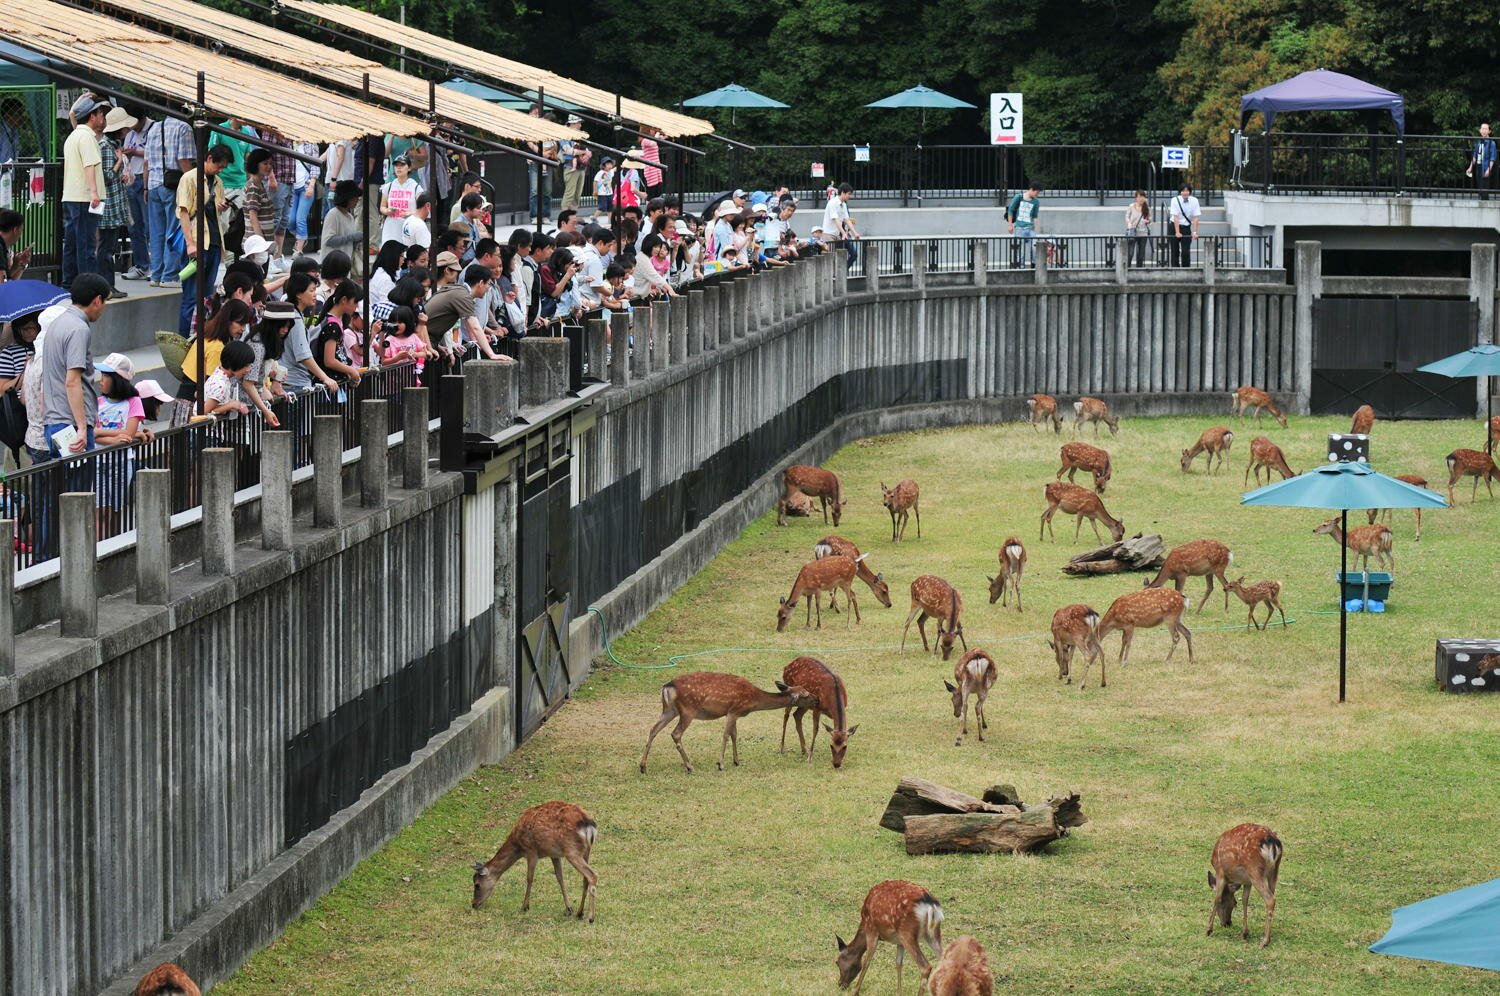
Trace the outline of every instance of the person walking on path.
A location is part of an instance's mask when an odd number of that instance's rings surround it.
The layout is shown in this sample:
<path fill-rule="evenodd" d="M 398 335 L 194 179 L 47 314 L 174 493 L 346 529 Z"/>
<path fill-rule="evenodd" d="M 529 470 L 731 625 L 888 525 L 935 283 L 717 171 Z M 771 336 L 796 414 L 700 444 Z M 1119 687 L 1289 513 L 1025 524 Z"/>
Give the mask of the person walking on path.
<path fill-rule="evenodd" d="M 1041 186 L 1033 181 L 1026 191 L 1016 194 L 1007 207 L 1006 218 L 1009 223 L 1009 233 L 1014 236 L 1018 235 L 1021 239 L 1021 252 L 1020 267 L 1030 267 L 1034 265 L 1036 222 L 1039 215 Z"/>
<path fill-rule="evenodd" d="M 1201 208 L 1189 185 L 1184 183 L 1170 205 L 1170 220 L 1172 227 L 1171 250 L 1171 267 L 1186 267 L 1191 265 L 1191 255 L 1192 243 L 1197 240 Z"/>
<path fill-rule="evenodd" d="M 1479 137 L 1474 146 L 1466 175 L 1473 179 L 1481 200 L 1487 200 L 1487 192 L 1490 186 L 1490 179 L 1496 160 L 1497 149 L 1495 140 L 1490 137 L 1490 125 L 1486 122 L 1479 125 Z"/>

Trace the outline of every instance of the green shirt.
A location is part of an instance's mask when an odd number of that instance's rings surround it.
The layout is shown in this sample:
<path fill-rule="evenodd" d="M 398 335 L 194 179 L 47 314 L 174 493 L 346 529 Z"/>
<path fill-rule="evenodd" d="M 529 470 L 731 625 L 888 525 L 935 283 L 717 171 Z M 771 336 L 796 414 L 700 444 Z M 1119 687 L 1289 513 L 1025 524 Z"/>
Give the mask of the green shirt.
<path fill-rule="evenodd" d="M 247 176 L 244 166 L 246 156 L 256 147 L 246 142 L 223 135 L 215 135 L 210 144 L 222 144 L 233 151 L 233 160 L 224 166 L 218 175 L 226 190 L 238 190 L 244 188 L 247 182 Z M 248 125 L 241 125 L 239 132 L 258 138 L 258 134 L 254 128 Z M 226 121 L 221 123 L 221 127 L 230 128 L 232 123 Z"/>
<path fill-rule="evenodd" d="M 1034 228 L 1040 207 L 1040 198 L 1026 199 L 1023 193 L 1019 193 L 1012 198 L 1006 213 L 1007 218 L 1015 225 L 1020 228 Z"/>

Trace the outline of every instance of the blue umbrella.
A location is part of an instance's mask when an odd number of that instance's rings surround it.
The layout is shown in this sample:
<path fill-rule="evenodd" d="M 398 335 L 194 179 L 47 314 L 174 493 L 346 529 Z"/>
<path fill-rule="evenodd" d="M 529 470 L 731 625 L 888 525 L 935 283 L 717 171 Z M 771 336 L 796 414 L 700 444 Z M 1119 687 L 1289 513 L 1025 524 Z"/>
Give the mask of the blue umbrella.
<path fill-rule="evenodd" d="M 922 138 L 925 131 L 925 112 L 927 108 L 944 109 L 958 108 L 977 109 L 975 105 L 924 86 L 920 85 L 867 104 L 866 107 L 886 109 L 903 108 L 921 108 L 917 146 L 917 197 L 920 208 L 922 201 Z"/>
<path fill-rule="evenodd" d="M 1301 475 L 1261 487 L 1242 496 L 1242 505 L 1335 509 L 1341 512 L 1341 536 L 1348 536 L 1348 510 L 1353 509 L 1398 508 L 1447 508 L 1447 502 L 1442 496 L 1377 472 L 1366 463 L 1337 462 L 1319 466 Z M 1340 612 L 1339 702 L 1345 701 L 1346 681 L 1347 610 L 1342 592 L 1342 580 L 1347 571 L 1348 543 L 1341 541 Z"/>
<path fill-rule="evenodd" d="M 1494 942 L 1500 934 L 1500 878 L 1407 905 L 1393 911 L 1391 929 L 1369 949 L 1373 952 L 1443 962 L 1500 971 L 1500 946 Z"/>
<path fill-rule="evenodd" d="M 1488 378 L 1500 374 L 1500 345 L 1485 343 L 1417 368 L 1421 372 L 1432 373 L 1456 379 L 1466 377 L 1486 377 L 1486 440 L 1484 448 L 1487 453 L 1491 451 L 1488 427 L 1493 416 L 1490 384 Z"/>
<path fill-rule="evenodd" d="M 41 311 L 55 304 L 66 302 L 69 298 L 68 292 L 53 284 L 39 280 L 13 280 L 0 283 L 0 322 L 11 322 L 24 315 Z"/>

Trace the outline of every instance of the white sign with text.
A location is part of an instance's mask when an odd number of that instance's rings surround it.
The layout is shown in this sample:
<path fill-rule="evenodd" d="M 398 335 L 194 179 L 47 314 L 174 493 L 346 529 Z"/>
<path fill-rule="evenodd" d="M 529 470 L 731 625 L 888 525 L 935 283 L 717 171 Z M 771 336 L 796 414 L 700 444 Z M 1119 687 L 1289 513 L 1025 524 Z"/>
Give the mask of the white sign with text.
<path fill-rule="evenodd" d="M 990 105 L 990 142 L 995 145 L 1023 145 L 1023 95 L 1019 93 L 992 93 Z"/>

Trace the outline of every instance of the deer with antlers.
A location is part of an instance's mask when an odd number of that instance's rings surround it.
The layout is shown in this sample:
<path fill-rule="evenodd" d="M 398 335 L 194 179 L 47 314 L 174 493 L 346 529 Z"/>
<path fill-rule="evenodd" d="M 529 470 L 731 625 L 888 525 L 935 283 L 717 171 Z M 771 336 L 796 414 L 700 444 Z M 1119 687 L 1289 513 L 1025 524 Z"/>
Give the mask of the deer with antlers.
<path fill-rule="evenodd" d="M 1211 475 L 1215 470 L 1215 457 L 1221 469 L 1223 462 L 1232 445 L 1235 434 L 1225 426 L 1215 426 L 1203 431 L 1199 438 L 1191 448 L 1182 450 L 1180 465 L 1183 472 L 1188 473 L 1197 454 L 1206 453 L 1206 471 Z"/>
<path fill-rule="evenodd" d="M 1071 442 L 1062 446 L 1060 450 L 1061 465 L 1056 474 L 1056 479 L 1060 480 L 1065 471 L 1068 475 L 1068 481 L 1073 483 L 1077 469 L 1084 469 L 1092 475 L 1096 493 L 1102 494 L 1112 475 L 1112 470 L 1110 454 L 1103 449 L 1081 442 Z"/>
<path fill-rule="evenodd" d="M 901 480 L 894 488 L 887 488 L 882 481 L 880 485 L 882 492 L 882 502 L 890 514 L 892 526 L 892 542 L 897 542 L 904 538 L 904 533 L 911 515 L 915 514 L 917 526 L 917 537 L 921 539 L 921 533 L 918 483 L 911 479 Z"/>
<path fill-rule="evenodd" d="M 1288 421 L 1269 393 L 1261 389 L 1250 386 L 1241 386 L 1232 395 L 1232 414 L 1242 419 L 1247 411 L 1253 411 L 1258 427 L 1263 412 L 1269 413 L 1282 428 L 1287 428 Z"/>
<path fill-rule="evenodd" d="M 1119 417 L 1109 413 L 1107 404 L 1100 399 L 1092 397 L 1083 397 L 1074 402 L 1075 419 L 1074 430 L 1076 436 L 1083 425 L 1093 422 L 1097 438 L 1099 434 L 1099 426 L 1101 422 L 1108 427 L 1112 436 L 1117 435 L 1119 426 Z"/>
<path fill-rule="evenodd" d="M 588 861 L 597 833 L 597 824 L 581 807 L 567 802 L 551 801 L 525 810 L 494 856 L 487 862 L 475 862 L 474 867 L 472 908 L 482 908 L 501 877 L 511 866 L 524 857 L 527 863 L 527 881 L 521 911 L 528 912 L 536 864 L 542 857 L 550 858 L 562 894 L 566 917 L 575 913 L 568 898 L 561 862 L 566 859 L 583 877 L 585 889 L 576 914 L 583 921 L 586 907 L 588 923 L 594 922 L 597 878 Z"/>
<path fill-rule="evenodd" d="M 1362 571 L 1368 571 L 1368 561 L 1371 556 L 1377 557 L 1377 565 L 1384 567 L 1389 560 L 1389 570 L 1394 570 L 1393 537 L 1391 529 L 1383 524 L 1367 525 L 1350 530 L 1346 536 L 1343 531 L 1339 518 L 1335 517 L 1324 522 L 1313 530 L 1313 535 L 1324 534 L 1331 535 L 1337 543 L 1342 543 L 1362 559 Z"/>
<path fill-rule="evenodd" d="M 1176 590 L 1182 593 L 1187 577 L 1202 576 L 1206 578 L 1207 586 L 1204 599 L 1200 602 L 1199 613 L 1212 593 L 1214 578 L 1218 578 L 1225 590 L 1224 599 L 1226 612 L 1228 604 L 1228 593 L 1225 573 L 1234 556 L 1227 546 L 1215 540 L 1203 539 L 1184 544 L 1170 551 L 1156 577 L 1143 583 L 1144 588 L 1160 588 L 1168 580 L 1173 581 Z"/>
<path fill-rule="evenodd" d="M 1050 531 L 1055 542 L 1055 533 L 1052 529 L 1052 518 L 1060 507 L 1065 514 L 1077 516 L 1075 531 L 1075 543 L 1078 539 L 1082 521 L 1086 518 L 1090 519 L 1096 538 L 1100 538 L 1098 523 L 1103 522 L 1109 530 L 1114 541 L 1118 542 L 1124 538 L 1123 522 L 1111 516 L 1098 496 L 1089 490 L 1077 485 L 1059 481 L 1055 481 L 1046 485 L 1044 492 L 1047 506 L 1042 515 L 1039 542 Z"/>
<path fill-rule="evenodd" d="M 990 653 L 978 648 L 964 652 L 955 665 L 953 682 L 945 681 L 944 685 L 952 697 L 955 718 L 962 718 L 962 727 L 955 740 L 955 747 L 961 746 L 963 737 L 967 735 L 968 698 L 973 695 L 975 701 L 974 709 L 978 739 L 983 742 L 983 732 L 988 727 L 984 715 L 984 704 L 990 691 L 998 676 L 997 666 Z"/>
<path fill-rule="evenodd" d="M 139 980 L 131 996 L 200 996 L 200 989 L 188 974 L 179 966 L 169 961 L 158 965 Z"/>
<path fill-rule="evenodd" d="M 1280 612 L 1283 626 L 1287 625 L 1286 618 L 1280 602 L 1280 596 L 1283 586 L 1279 580 L 1264 580 L 1248 586 L 1243 583 L 1246 577 L 1242 576 L 1226 585 L 1226 590 L 1234 593 L 1248 608 L 1248 616 L 1247 629 L 1253 624 L 1258 631 L 1267 628 L 1273 612 Z M 1256 609 L 1263 603 L 1267 608 L 1267 618 L 1264 624 L 1257 623 L 1255 616 Z"/>
<path fill-rule="evenodd" d="M 694 769 L 682 744 L 683 735 L 693 720 L 726 719 L 718 767 L 723 772 L 725 749 L 733 747 L 733 765 L 739 766 L 737 747 L 737 720 L 749 713 L 774 709 L 797 708 L 812 709 L 819 701 L 804 689 L 777 681 L 777 692 L 763 691 L 744 678 L 717 672 L 694 672 L 680 675 L 663 685 L 661 693 L 662 714 L 650 732 L 639 767 L 645 773 L 652 742 L 661 730 L 675 718 L 678 722 L 671 735 L 686 770 L 691 773 Z"/>
<path fill-rule="evenodd" d="M 1275 890 L 1284 847 L 1275 832 L 1264 826 L 1247 823 L 1234 827 L 1220 835 L 1211 854 L 1211 869 L 1208 874 L 1208 884 L 1214 890 L 1207 934 L 1212 935 L 1216 919 L 1226 927 L 1231 927 L 1238 893 L 1242 888 L 1244 894 L 1243 939 L 1250 938 L 1248 922 L 1250 891 L 1252 887 L 1260 894 L 1266 906 L 1264 935 L 1260 947 L 1269 945 L 1275 905 Z"/>
<path fill-rule="evenodd" d="M 1376 420 L 1375 412 L 1372 406 L 1368 404 L 1363 404 L 1353 414 L 1350 434 L 1368 435 Z"/>
<path fill-rule="evenodd" d="M 839 989 L 846 989 L 854 983 L 853 996 L 857 996 L 880 941 L 897 945 L 897 991 L 900 992 L 904 956 L 910 955 L 923 975 L 918 992 L 925 986 L 932 967 L 920 948 L 924 942 L 939 957 L 943 951 L 941 933 L 943 911 L 939 902 L 927 889 L 905 880 L 886 880 L 871 888 L 862 904 L 858 929 L 849 943 L 836 936 L 838 951 L 836 962 L 839 973 Z"/>
<path fill-rule="evenodd" d="M 1471 501 L 1477 501 L 1477 486 L 1481 479 L 1486 483 L 1490 497 L 1494 498 L 1492 483 L 1498 472 L 1496 464 L 1490 455 L 1476 450 L 1460 448 L 1450 453 L 1445 459 L 1450 472 L 1450 479 L 1448 483 L 1448 496 L 1450 505 L 1454 504 L 1454 486 L 1462 477 L 1474 477 Z"/>
<path fill-rule="evenodd" d="M 1273 470 L 1281 474 L 1284 481 L 1295 475 L 1287 463 L 1280 447 L 1264 436 L 1257 436 L 1251 442 L 1250 450 L 1251 456 L 1246 470 L 1245 481 L 1247 486 L 1252 469 L 1258 486 L 1261 482 L 1261 471 L 1265 470 L 1266 484 L 1270 484 L 1270 475 Z"/>
<path fill-rule="evenodd" d="M 1098 636 L 1099 616 L 1095 610 L 1085 604 L 1072 604 L 1055 610 L 1051 622 L 1052 639 L 1047 644 L 1054 652 L 1058 670 L 1058 678 L 1071 685 L 1071 663 L 1075 649 L 1083 656 L 1084 668 L 1080 681 L 1080 691 L 1085 687 L 1089 667 L 1095 658 L 1099 659 L 1101 670 L 1101 687 L 1107 687 L 1104 661 Z"/>
<path fill-rule="evenodd" d="M 835 528 L 839 525 L 843 508 L 847 504 L 842 498 L 841 483 L 837 475 L 830 471 L 806 465 L 792 465 L 783 472 L 784 492 L 782 499 L 777 502 L 778 525 L 786 525 L 787 508 L 797 495 L 818 499 L 822 508 L 825 525 L 828 521 L 829 509 L 832 508 L 832 523 Z"/>
<path fill-rule="evenodd" d="M 1190 664 L 1194 661 L 1191 633 L 1181 621 L 1189 601 L 1179 592 L 1171 589 L 1148 587 L 1122 595 L 1114 601 L 1099 624 L 1098 633 L 1100 639 L 1116 629 L 1122 631 L 1122 642 L 1118 665 L 1126 664 L 1134 633 L 1137 628 L 1150 628 L 1160 625 L 1166 626 L 1172 637 L 1172 645 L 1165 660 L 1170 661 L 1180 638 L 1186 639 Z"/>
<path fill-rule="evenodd" d="M 784 712 L 780 751 L 784 754 L 788 717 L 794 717 L 802 753 L 806 762 L 812 761 L 820 720 L 825 716 L 833 718 L 833 725 L 827 727 L 831 745 L 833 768 L 840 769 L 845 758 L 848 742 L 859 726 L 846 727 L 848 698 L 843 679 L 822 662 L 810 656 L 799 656 L 783 668 L 782 685 L 804 689 L 817 703 L 812 706 L 788 706 Z M 804 737 L 802 717 L 810 709 L 812 713 L 812 734 L 810 743 Z"/>
<path fill-rule="evenodd" d="M 1022 611 L 1021 598 L 1021 582 L 1027 560 L 1027 553 L 1024 546 L 1017 537 L 1007 537 L 1001 545 L 999 551 L 999 572 L 997 576 L 988 578 L 989 584 L 989 603 L 993 604 L 1000 599 L 1002 605 L 1008 605 L 1009 592 L 1013 590 L 1017 601 L 1018 612 Z"/>
<path fill-rule="evenodd" d="M 883 574 L 874 572 L 867 563 L 867 554 L 862 554 L 854 543 L 836 535 L 829 535 L 819 540 L 814 549 L 814 558 L 819 560 L 832 556 L 845 556 L 855 563 L 856 577 L 863 581 L 883 606 L 889 608 L 892 604 L 888 583 L 884 581 Z M 829 609 L 837 611 L 836 592 L 830 592 Z"/>
<path fill-rule="evenodd" d="M 930 974 L 928 982 L 931 996 L 993 996 L 994 982 L 985 951 L 981 944 L 972 936 L 964 935 L 945 946 L 942 955 Z"/>
<path fill-rule="evenodd" d="M 807 625 L 811 627 L 813 614 L 817 613 L 817 628 L 821 629 L 821 595 L 826 592 L 843 591 L 853 612 L 853 621 L 859 621 L 859 613 L 852 586 L 857 570 L 856 562 L 847 557 L 835 555 L 808 562 L 798 573 L 789 596 L 781 598 L 777 614 L 777 632 L 784 631 L 800 600 L 807 600 Z M 846 627 L 851 620 L 846 616 Z"/>
<path fill-rule="evenodd" d="M 1048 421 L 1052 423 L 1055 433 L 1060 433 L 1061 421 L 1057 399 L 1049 394 L 1037 393 L 1026 401 L 1028 412 L 1028 419 L 1035 430 L 1038 425 Z"/>
<path fill-rule="evenodd" d="M 962 600 L 955 587 L 942 579 L 931 575 L 922 575 L 913 580 L 910 587 L 911 608 L 903 630 L 901 646 L 903 650 L 911 622 L 916 618 L 925 651 L 940 652 L 943 660 L 950 659 L 955 638 L 959 640 L 964 650 L 968 650 L 959 618 L 962 608 Z M 930 648 L 925 631 L 925 622 L 929 617 L 937 620 L 936 638 Z"/>

